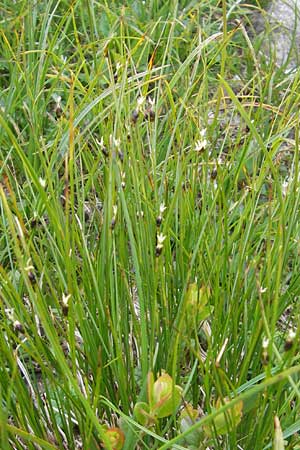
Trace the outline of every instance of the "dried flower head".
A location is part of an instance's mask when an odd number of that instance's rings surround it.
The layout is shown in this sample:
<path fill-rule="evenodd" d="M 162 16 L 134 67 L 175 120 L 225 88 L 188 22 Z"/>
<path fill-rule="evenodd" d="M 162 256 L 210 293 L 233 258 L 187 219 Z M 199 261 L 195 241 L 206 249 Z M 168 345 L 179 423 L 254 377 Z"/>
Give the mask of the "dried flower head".
<path fill-rule="evenodd" d="M 162 221 L 163 220 L 161 215 L 159 215 L 158 217 L 157 215 L 156 221 L 156 225 L 159 227 L 161 225 Z"/>
<path fill-rule="evenodd" d="M 139 116 L 139 111 L 138 109 L 134 109 L 131 115 L 131 120 L 134 125 L 137 121 Z"/>
<path fill-rule="evenodd" d="M 29 281 L 33 284 L 37 283 L 36 282 L 36 279 L 35 274 L 31 271 L 29 271 L 28 274 Z"/>
<path fill-rule="evenodd" d="M 285 341 L 284 348 L 285 352 L 286 351 L 290 350 L 293 346 L 295 340 L 296 334 L 294 330 L 292 329 L 290 329 L 288 333 L 288 335 Z"/>
<path fill-rule="evenodd" d="M 20 333 L 24 333 L 24 328 L 22 324 L 17 320 L 15 320 L 13 324 L 13 329 L 14 327 L 15 332 Z"/>

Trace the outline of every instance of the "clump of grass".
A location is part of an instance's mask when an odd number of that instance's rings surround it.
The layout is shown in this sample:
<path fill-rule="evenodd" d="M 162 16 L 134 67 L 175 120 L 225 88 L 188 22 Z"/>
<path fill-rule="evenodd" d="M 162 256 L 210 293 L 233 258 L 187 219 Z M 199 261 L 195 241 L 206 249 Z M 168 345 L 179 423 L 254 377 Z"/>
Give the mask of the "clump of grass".
<path fill-rule="evenodd" d="M 299 442 L 299 370 L 298 358 L 299 232 L 298 73 L 288 74 L 258 56 L 259 42 L 250 40 L 247 27 L 235 20 L 247 12 L 244 6 L 222 4 L 216 1 L 128 2 L 89 2 L 3 2 L 1 30 L 0 193 L 0 287 L 1 328 L 0 339 L 0 429 L 1 449 L 61 449 L 228 448 L 259 449 L 272 447 L 275 419 L 275 442 L 293 449 Z"/>

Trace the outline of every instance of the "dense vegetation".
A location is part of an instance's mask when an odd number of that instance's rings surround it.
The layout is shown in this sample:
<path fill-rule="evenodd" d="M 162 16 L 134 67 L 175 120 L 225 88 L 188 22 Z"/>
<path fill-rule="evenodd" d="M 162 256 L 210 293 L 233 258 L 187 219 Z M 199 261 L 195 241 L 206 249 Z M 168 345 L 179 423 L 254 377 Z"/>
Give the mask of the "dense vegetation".
<path fill-rule="evenodd" d="M 276 66 L 275 55 L 265 56 L 259 51 L 268 34 L 255 38 L 250 18 L 257 5 L 232 1 L 196 0 L 61 1 L 1 0 L 0 5 L 0 349 L 0 448 L 5 449 L 227 449 L 299 448 L 300 365 L 299 360 L 299 195 L 299 71 Z"/>

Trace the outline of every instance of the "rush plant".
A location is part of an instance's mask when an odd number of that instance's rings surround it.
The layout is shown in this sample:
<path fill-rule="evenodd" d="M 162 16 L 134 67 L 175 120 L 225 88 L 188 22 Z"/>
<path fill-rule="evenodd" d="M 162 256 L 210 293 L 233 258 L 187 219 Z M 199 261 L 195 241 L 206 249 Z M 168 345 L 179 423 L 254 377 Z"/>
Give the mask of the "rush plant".
<path fill-rule="evenodd" d="M 299 182 L 299 71 L 288 72 L 260 54 L 261 40 L 254 37 L 250 19 L 253 7 L 237 1 L 198 0 L 102 1 L 90 0 L 2 1 L 0 5 L 0 445 L 2 450 L 29 449 L 63 450 L 216 449 L 251 450 L 293 448 L 299 447 L 299 294 L 300 197 Z"/>

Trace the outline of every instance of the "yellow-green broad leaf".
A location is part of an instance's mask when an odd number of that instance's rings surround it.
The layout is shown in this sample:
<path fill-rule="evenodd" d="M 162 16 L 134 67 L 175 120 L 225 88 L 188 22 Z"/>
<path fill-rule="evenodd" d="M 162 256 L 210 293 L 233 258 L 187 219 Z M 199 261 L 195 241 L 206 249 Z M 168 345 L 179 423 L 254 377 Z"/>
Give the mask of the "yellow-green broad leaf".
<path fill-rule="evenodd" d="M 160 418 L 166 417 L 175 413 L 181 401 L 182 390 L 179 386 L 175 385 L 171 377 L 167 373 L 163 373 L 155 382 L 152 387 L 151 398 L 153 402 L 152 408 L 150 410 L 150 414 Z"/>
<path fill-rule="evenodd" d="M 180 431 L 183 433 L 190 429 L 191 426 L 195 424 L 198 419 L 199 413 L 198 415 L 198 410 L 194 409 L 191 404 L 186 404 L 180 415 L 178 420 Z M 187 435 L 184 439 L 185 444 L 188 445 L 188 449 L 196 448 L 198 449 L 203 439 L 202 433 L 202 429 L 195 429 Z"/>
<path fill-rule="evenodd" d="M 123 433 L 121 429 L 117 428 L 110 428 L 106 430 L 105 433 L 109 440 L 111 445 L 112 450 L 122 450 L 124 445 L 125 439 L 124 433 Z"/>
<path fill-rule="evenodd" d="M 209 287 L 204 285 L 199 288 L 196 282 L 190 284 L 187 290 L 186 295 L 186 310 L 188 321 L 196 319 L 197 323 L 204 320 L 211 314 L 211 309 L 208 303 L 211 293 Z"/>
<path fill-rule="evenodd" d="M 213 421 L 213 425 L 204 425 L 204 431 L 208 437 L 212 437 L 215 432 L 217 435 L 221 435 L 229 433 L 231 431 L 241 422 L 243 406 L 243 402 L 241 401 L 234 405 L 229 409 L 225 412 L 220 413 Z M 216 410 L 223 406 L 230 401 L 227 399 L 223 399 L 223 403 L 219 398 L 216 404 Z"/>
<path fill-rule="evenodd" d="M 149 404 L 145 402 L 137 402 L 134 408 L 133 412 L 135 420 L 140 424 L 144 426 L 149 425 L 151 421 L 150 410 Z"/>

